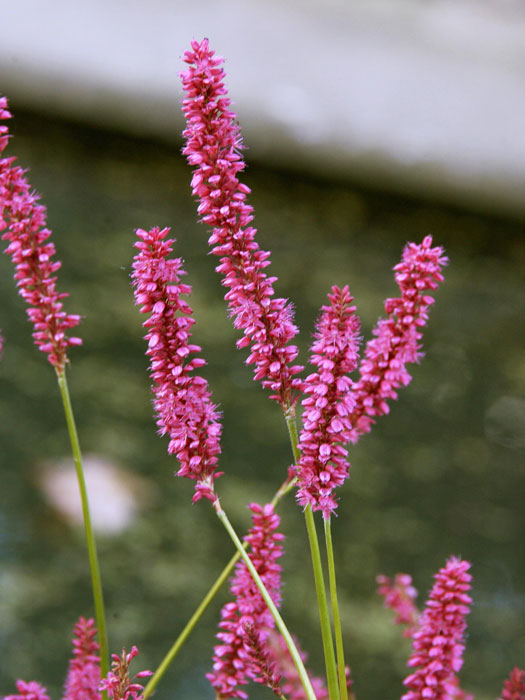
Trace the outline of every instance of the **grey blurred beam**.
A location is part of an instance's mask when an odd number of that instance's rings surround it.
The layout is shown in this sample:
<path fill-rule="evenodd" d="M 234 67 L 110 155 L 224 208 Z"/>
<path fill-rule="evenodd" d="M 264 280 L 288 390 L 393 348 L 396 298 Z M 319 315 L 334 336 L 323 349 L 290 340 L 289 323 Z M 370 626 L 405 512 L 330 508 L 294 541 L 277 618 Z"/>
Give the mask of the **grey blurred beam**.
<path fill-rule="evenodd" d="M 517 215 L 525 213 L 525 11 L 522 3 L 502 0 L 492 2 L 396 0 L 365 2 L 250 0 L 196 0 L 187 3 L 165 0 L 16 0 L 0 0 L 0 88 L 16 105 L 142 135 L 177 140 L 182 125 L 178 73 L 183 67 L 181 57 L 191 38 L 207 36 L 219 54 L 227 56 L 228 85 L 240 119 L 250 158 L 335 178 L 345 178 L 397 191 L 436 197 L 474 207 Z"/>

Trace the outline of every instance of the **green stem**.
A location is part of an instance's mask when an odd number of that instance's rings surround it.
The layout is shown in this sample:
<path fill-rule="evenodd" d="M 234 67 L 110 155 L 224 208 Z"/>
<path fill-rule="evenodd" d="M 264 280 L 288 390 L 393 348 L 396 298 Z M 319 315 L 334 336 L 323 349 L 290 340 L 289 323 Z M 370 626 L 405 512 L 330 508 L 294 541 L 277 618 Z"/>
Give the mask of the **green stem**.
<path fill-rule="evenodd" d="M 80 447 L 73 411 L 70 399 L 65 371 L 57 372 L 57 377 L 65 414 L 76 472 L 82 506 L 83 518 L 91 577 L 100 655 L 100 666 L 101 678 L 106 677 L 109 670 L 108 661 L 108 647 L 104 608 L 103 594 L 95 540 L 92 526 Z"/>
<path fill-rule="evenodd" d="M 305 517 L 310 545 L 316 592 L 318 603 L 320 619 L 328 687 L 330 700 L 339 700 L 339 696 L 336 664 L 330 619 L 325 585 L 322 567 L 319 544 L 312 510 L 309 504 L 305 509 Z"/>
<path fill-rule="evenodd" d="M 235 564 L 240 558 L 240 554 L 236 553 L 230 560 L 197 608 L 162 661 L 145 687 L 143 695 L 144 700 L 146 700 L 153 692 L 162 678 L 201 617 L 217 593 L 229 576 Z"/>
<path fill-rule="evenodd" d="M 146 700 L 153 692 L 171 664 L 211 602 L 231 573 L 235 565 L 240 560 L 240 555 L 238 551 L 230 560 L 216 580 L 183 629 L 145 687 L 143 695 L 144 700 Z M 295 479 L 287 480 L 280 487 L 273 497 L 271 503 L 275 507 L 282 498 L 292 489 L 295 483 Z M 243 544 L 245 549 L 248 544 Z"/>
<path fill-rule="evenodd" d="M 278 629 L 285 641 L 295 666 L 299 675 L 308 700 L 317 700 L 309 678 L 296 646 L 278 610 L 270 596 L 265 586 L 243 546 L 225 513 L 220 506 L 217 500 L 215 506 L 218 517 L 230 536 L 234 544 L 247 567 L 274 619 Z"/>
<path fill-rule="evenodd" d="M 341 625 L 337 595 L 335 565 L 331 532 L 331 517 L 324 518 L 324 525 L 329 577 L 330 594 L 334 627 L 337 658 L 337 666 L 339 681 L 339 688 L 341 700 L 348 700 L 348 692 L 346 679 L 343 643 Z"/>
<path fill-rule="evenodd" d="M 335 655 L 324 579 L 318 539 L 315 524 L 311 507 L 308 505 L 305 509 L 305 518 L 309 540 L 320 619 L 321 629 L 329 695 L 330 700 L 339 700 L 339 696 Z M 297 465 L 301 456 L 298 447 L 298 434 L 296 420 L 289 412 L 285 416 L 295 462 Z"/>

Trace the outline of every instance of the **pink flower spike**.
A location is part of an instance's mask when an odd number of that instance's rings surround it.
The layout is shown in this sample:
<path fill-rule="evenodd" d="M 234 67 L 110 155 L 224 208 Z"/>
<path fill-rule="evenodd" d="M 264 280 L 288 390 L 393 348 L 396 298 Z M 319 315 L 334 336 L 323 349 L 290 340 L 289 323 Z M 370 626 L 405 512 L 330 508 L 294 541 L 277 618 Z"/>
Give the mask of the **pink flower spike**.
<path fill-rule="evenodd" d="M 63 700 L 100 700 L 101 696 L 99 691 L 100 681 L 100 670 L 99 645 L 95 639 L 97 632 L 93 619 L 86 620 L 82 616 L 74 627 L 73 646 L 73 657 L 70 661 L 65 683 Z"/>
<path fill-rule="evenodd" d="M 498 700 L 525 700 L 525 671 L 515 667 L 511 672 L 509 678 L 505 680 L 501 696 Z"/>
<path fill-rule="evenodd" d="M 207 381 L 192 372 L 206 363 L 194 355 L 202 349 L 191 343 L 192 309 L 182 296 L 191 293 L 191 287 L 180 282 L 185 273 L 181 258 L 167 259 L 173 248 L 174 239 L 166 239 L 169 229 L 152 228 L 149 232 L 137 229 L 138 242 L 134 245 L 139 251 L 134 258 L 132 278 L 136 304 L 140 306 L 141 313 L 151 313 L 150 317 L 143 324 L 147 331 L 145 338 L 148 343 L 146 354 L 150 357 L 150 375 L 153 381 L 154 406 L 157 414 L 157 423 L 161 435 L 168 434 L 170 438 L 168 453 L 176 455 L 181 465 L 177 475 L 196 480 L 194 503 L 203 497 L 215 502 L 214 479 L 221 474 L 216 472 L 220 450 L 221 423 L 217 407 L 212 403 Z"/>
<path fill-rule="evenodd" d="M 47 689 L 35 681 L 26 682 L 22 680 L 17 680 L 16 685 L 18 693 L 4 697 L 3 700 L 51 700 L 47 694 Z M 0 100 L 0 108 L 1 106 L 1 98 Z"/>
<path fill-rule="evenodd" d="M 69 294 L 57 292 L 56 287 L 56 274 L 62 263 L 53 259 L 55 252 L 54 244 L 49 241 L 52 232 L 46 228 L 46 208 L 40 204 L 38 195 L 32 191 L 23 170 L 14 164 L 15 158 L 0 158 L 0 230 L 7 229 L 1 238 L 10 242 L 5 252 L 11 256 L 16 269 L 14 276 L 20 295 L 28 305 L 27 314 L 34 327 L 33 338 L 37 347 L 48 355 L 48 359 L 58 374 L 62 374 L 68 361 L 67 347 L 80 345 L 82 341 L 77 337 L 67 337 L 66 332 L 80 323 L 80 316 L 64 313 L 62 300 Z M 6 148 L 9 136 L 6 125 L 0 125 L 0 156 Z M 7 99 L 0 96 L 0 119 L 7 119 L 12 116 L 7 109 Z"/>
<path fill-rule="evenodd" d="M 282 694 L 289 700 L 308 700 L 300 678 L 287 646 L 283 638 L 276 630 L 272 630 L 269 635 L 268 644 L 271 656 L 274 658 L 276 672 L 282 677 L 281 688 Z M 322 678 L 313 676 L 309 673 L 310 680 L 317 700 L 328 700 L 329 696 L 328 690 L 324 681 Z M 297 640 L 294 637 L 294 642 L 298 650 L 304 664 L 307 660 L 308 656 L 301 648 Z M 347 687 L 350 689 L 351 685 L 350 679 Z M 348 670 L 348 680 L 350 678 L 349 668 Z"/>
<path fill-rule="evenodd" d="M 304 368 L 292 364 L 298 355 L 297 346 L 288 344 L 299 331 L 293 322 L 293 312 L 289 300 L 275 297 L 273 285 L 277 278 L 267 276 L 264 270 L 270 264 L 269 253 L 260 249 L 255 239 L 256 229 L 249 224 L 253 218 L 253 208 L 245 202 L 250 189 L 238 181 L 237 174 L 246 167 L 240 152 L 243 147 L 239 128 L 224 83 L 225 73 L 222 67 L 223 60 L 210 49 L 208 39 L 201 42 L 191 41 L 191 51 L 185 52 L 184 59 L 189 65 L 189 69 L 181 74 L 183 87 L 187 95 L 182 107 L 188 124 L 184 132 L 186 144 L 183 150 L 190 165 L 195 166 L 192 182 L 193 193 L 200 201 L 198 211 L 202 221 L 212 227 L 212 234 L 209 240 L 213 253 L 221 258 L 216 270 L 223 275 L 223 284 L 228 290 L 225 296 L 236 328 L 243 331 L 244 337 L 237 342 L 238 348 L 250 346 L 250 353 L 245 363 L 254 365 L 254 379 L 261 381 L 263 386 L 271 391 L 271 398 L 277 401 L 285 411 L 294 406 L 297 400 L 296 392 L 303 384 L 296 375 Z"/>
<path fill-rule="evenodd" d="M 139 683 L 133 682 L 136 678 L 141 678 L 153 675 L 151 671 L 141 671 L 131 678 L 129 675 L 129 668 L 131 661 L 139 654 L 137 649 L 134 645 L 128 654 L 124 648 L 121 656 L 114 654 L 112 656 L 112 669 L 108 674 L 106 678 L 102 679 L 100 686 L 100 691 L 106 691 L 110 700 L 142 700 L 144 687 Z"/>
<path fill-rule="evenodd" d="M 403 631 L 403 636 L 410 638 L 417 628 L 419 617 L 419 612 L 414 602 L 418 594 L 412 583 L 412 579 L 409 574 L 396 574 L 393 583 L 389 577 L 382 575 L 377 576 L 378 587 L 377 592 L 384 597 L 384 606 L 397 613 L 393 623 L 407 626 Z"/>
<path fill-rule="evenodd" d="M 335 487 L 340 486 L 348 476 L 349 470 L 347 451 L 342 445 L 349 442 L 352 428 L 350 417 L 355 405 L 351 381 L 347 375 L 355 369 L 358 361 L 359 321 L 347 286 L 341 289 L 335 285 L 328 296 L 330 304 L 322 307 L 322 313 L 317 323 L 310 361 L 318 370 L 306 378 L 304 389 L 306 397 L 303 401 L 303 426 L 298 445 L 301 455 L 297 468 L 298 484 L 297 501 L 304 506 L 310 504 L 314 510 L 322 510 L 324 518 L 336 510 L 337 504 L 333 494 Z"/>
<path fill-rule="evenodd" d="M 468 572 L 471 563 L 452 556 L 445 565 L 435 576 L 436 580 L 420 619 L 419 628 L 412 636 L 413 651 L 407 665 L 417 669 L 405 679 L 404 684 L 410 690 L 402 696 L 401 700 L 449 700 L 461 693 L 455 676 L 463 664 L 464 638 L 466 627 L 466 616 L 470 611 L 469 607 L 472 601 L 468 593 L 472 577 Z"/>
<path fill-rule="evenodd" d="M 206 676 L 220 698 L 248 698 L 241 687 L 251 681 L 267 683 L 272 688 L 278 683 L 278 675 L 274 671 L 267 647 L 268 635 L 274 627 L 274 620 L 244 562 L 239 561 L 230 585 L 236 600 L 223 606 L 221 613 L 220 631 L 217 635 L 220 643 L 214 647 L 213 671 Z M 282 541 L 285 537 L 276 531 L 281 521 L 270 503 L 262 507 L 252 502 L 251 506 L 253 525 L 245 539 L 250 545 L 249 556 L 275 604 L 279 607 L 281 598 L 281 566 L 276 562 L 283 554 Z"/>
<path fill-rule="evenodd" d="M 434 300 L 426 292 L 436 289 L 439 283 L 443 281 L 442 268 L 448 261 L 441 246 L 432 248 L 432 236 L 426 236 L 421 244 L 409 243 L 404 249 L 401 263 L 394 267 L 395 279 L 401 290 L 401 297 L 387 299 L 385 303 L 386 319 L 380 319 L 373 332 L 374 338 L 367 343 L 364 356 L 359 368 L 360 377 L 355 386 L 355 406 L 350 417 L 352 427 L 351 442 L 356 443 L 361 435 L 371 430 L 376 418 L 389 412 L 388 400 L 397 399 L 397 389 L 408 384 L 412 380 L 405 364 L 417 362 L 422 357 L 420 341 L 422 337 L 421 329 L 427 324 L 429 308 Z"/>

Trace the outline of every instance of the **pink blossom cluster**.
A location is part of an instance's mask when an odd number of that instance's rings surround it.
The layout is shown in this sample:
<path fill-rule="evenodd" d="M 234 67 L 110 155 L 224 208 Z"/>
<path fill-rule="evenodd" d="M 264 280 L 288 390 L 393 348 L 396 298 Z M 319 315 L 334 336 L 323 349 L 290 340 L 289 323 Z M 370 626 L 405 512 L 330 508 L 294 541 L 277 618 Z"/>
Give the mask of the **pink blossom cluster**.
<path fill-rule="evenodd" d="M 134 645 L 128 654 L 124 648 L 121 655 L 112 654 L 112 667 L 106 678 L 102 679 L 100 686 L 101 691 L 106 691 L 110 700 L 141 700 L 144 688 L 140 683 L 134 682 L 136 678 L 144 678 L 152 675 L 152 672 L 147 670 L 139 672 L 131 678 L 129 674 L 129 667 L 131 662 L 138 654 L 138 649 Z"/>
<path fill-rule="evenodd" d="M 355 403 L 350 375 L 357 365 L 360 323 L 347 286 L 341 288 L 333 286 L 328 298 L 330 303 L 322 307 L 322 312 L 317 324 L 311 351 L 310 363 L 316 367 L 317 371 L 309 375 L 304 383 L 303 424 L 298 445 L 301 455 L 297 469 L 298 475 L 298 501 L 302 506 L 311 505 L 314 510 L 321 510 L 326 518 L 336 509 L 336 502 L 333 496 L 333 490 L 342 484 L 348 475 L 347 449 L 343 446 L 350 440 L 352 427 L 350 419 Z"/>
<path fill-rule="evenodd" d="M 406 626 L 403 632 L 404 637 L 411 638 L 417 627 L 420 613 L 414 602 L 418 594 L 417 590 L 413 585 L 411 576 L 403 573 L 399 573 L 395 575 L 393 582 L 388 576 L 382 575 L 378 575 L 376 580 L 378 584 L 378 588 L 377 592 L 384 597 L 384 606 L 392 610 L 396 615 L 393 623 Z"/>
<path fill-rule="evenodd" d="M 147 354 L 150 358 L 150 375 L 153 381 L 154 402 L 160 434 L 168 434 L 170 438 L 168 453 L 176 455 L 181 465 L 177 474 L 197 481 L 193 501 L 205 497 L 215 502 L 214 479 L 221 474 L 216 472 L 220 450 L 221 423 L 217 407 L 212 403 L 207 381 L 192 372 L 206 364 L 204 360 L 194 355 L 202 350 L 199 346 L 191 343 L 191 328 L 195 322 L 192 316 L 192 309 L 182 297 L 191 293 L 191 287 L 180 282 L 184 272 L 181 258 L 167 259 L 172 250 L 174 239 L 166 239 L 169 229 L 154 228 L 149 231 L 137 230 L 138 241 L 134 244 L 138 251 L 134 259 L 132 276 L 136 303 L 142 312 L 152 314 L 143 324 L 147 331 L 145 338 L 148 342 Z"/>
<path fill-rule="evenodd" d="M 289 300 L 275 297 L 273 285 L 277 278 L 267 276 L 264 271 L 269 265 L 270 253 L 260 249 L 255 239 L 256 229 L 250 224 L 253 219 L 253 209 L 245 200 L 251 189 L 239 182 L 237 175 L 246 166 L 239 151 L 243 148 L 240 132 L 224 83 L 223 60 L 210 49 L 208 40 L 192 41 L 190 50 L 183 55 L 190 68 L 181 75 L 186 97 L 182 104 L 187 123 L 184 135 L 186 142 L 183 152 L 195 170 L 192 180 L 192 190 L 200 202 L 198 209 L 201 220 L 213 229 L 209 242 L 215 255 L 220 256 L 220 263 L 215 270 L 223 275 L 223 285 L 228 288 L 226 299 L 236 327 L 245 333 L 237 343 L 238 348 L 250 346 L 250 353 L 246 362 L 255 365 L 254 378 L 271 391 L 271 396 L 286 410 L 295 405 L 297 398 L 294 390 L 301 388 L 301 381 L 296 375 L 302 370 L 302 366 L 292 364 L 298 353 L 297 346 L 288 344 L 298 331 L 293 322 L 293 312 Z"/>
<path fill-rule="evenodd" d="M 525 671 L 515 667 L 511 672 L 508 679 L 505 680 L 501 697 L 497 700 L 525 700 Z"/>
<path fill-rule="evenodd" d="M 93 619 L 86 619 L 81 617 L 74 627 L 73 646 L 73 656 L 70 662 L 65 684 L 63 700 L 100 700 L 101 696 L 99 689 L 100 683 L 100 669 L 99 646 L 95 638 L 97 633 Z"/>
<path fill-rule="evenodd" d="M 50 700 L 45 687 L 34 681 L 27 682 L 22 680 L 17 680 L 16 685 L 17 693 L 3 697 L 3 700 Z"/>
<path fill-rule="evenodd" d="M 408 384 L 412 380 L 405 364 L 417 362 L 422 357 L 420 341 L 422 337 L 421 329 L 427 323 L 429 307 L 435 302 L 426 292 L 437 288 L 438 284 L 444 279 L 441 270 L 448 262 L 441 247 L 432 247 L 432 236 L 426 236 L 421 244 L 408 243 L 403 252 L 402 261 L 394 267 L 396 281 L 401 291 L 400 298 L 389 298 L 385 302 L 386 319 L 380 319 L 373 332 L 374 338 L 367 343 L 364 357 L 359 368 L 360 377 L 355 386 L 355 407 L 351 416 L 353 427 L 351 441 L 355 443 L 363 433 L 369 432 L 377 417 L 389 413 L 388 399 L 397 399 L 397 389 Z"/>
<path fill-rule="evenodd" d="M 77 337 L 69 337 L 65 334 L 80 323 L 80 316 L 65 313 L 62 301 L 69 294 L 56 291 L 56 273 L 61 266 L 60 262 L 54 259 L 55 247 L 49 240 L 51 232 L 46 226 L 46 208 L 39 203 L 38 195 L 32 191 L 23 170 L 14 164 L 15 158 L 0 158 L 0 231 L 7 229 L 2 238 L 10 243 L 5 252 L 10 255 L 16 268 L 15 277 L 20 295 L 28 305 L 27 314 L 34 327 L 33 338 L 37 347 L 48 355 L 48 359 L 59 374 L 63 373 L 67 361 L 67 350 L 69 346 L 81 345 L 82 340 Z M 9 136 L 7 126 L 0 124 L 0 156 L 6 148 Z M 11 118 L 5 97 L 0 97 L 0 120 Z"/>
<path fill-rule="evenodd" d="M 452 556 L 446 564 L 435 576 L 436 580 L 419 622 L 419 628 L 412 636 L 412 644 L 413 650 L 407 665 L 417 669 L 405 679 L 404 683 L 408 690 L 400 700 L 453 700 L 458 694 L 456 674 L 463 665 L 464 637 L 466 626 L 466 618 L 472 600 L 468 594 L 472 577 L 468 572 L 471 563 Z"/>
<path fill-rule="evenodd" d="M 271 614 L 245 563 L 241 561 L 237 563 L 230 590 L 236 599 L 223 606 L 221 613 L 220 631 L 217 636 L 221 643 L 215 646 L 213 660 L 213 671 L 206 675 L 220 698 L 245 698 L 249 696 L 240 688 L 251 680 L 261 679 L 268 684 L 278 684 L 279 680 L 271 661 L 260 651 L 266 648 L 268 636 L 275 623 Z M 277 531 L 280 521 L 271 504 L 262 505 L 250 503 L 253 525 L 245 539 L 249 546 L 249 555 L 252 562 L 275 604 L 279 606 L 281 598 L 281 567 L 277 560 L 283 555 L 282 541 L 285 537 Z M 264 674 L 263 664 L 272 677 L 268 678 Z"/>

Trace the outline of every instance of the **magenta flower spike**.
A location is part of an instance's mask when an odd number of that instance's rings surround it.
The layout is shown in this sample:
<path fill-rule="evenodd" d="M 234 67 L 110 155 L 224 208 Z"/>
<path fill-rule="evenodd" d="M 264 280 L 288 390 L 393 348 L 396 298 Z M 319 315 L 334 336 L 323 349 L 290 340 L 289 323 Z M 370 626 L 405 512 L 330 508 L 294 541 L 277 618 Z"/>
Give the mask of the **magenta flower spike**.
<path fill-rule="evenodd" d="M 298 353 L 297 346 L 288 344 L 298 331 L 293 322 L 293 311 L 289 300 L 275 297 L 273 287 L 276 277 L 268 277 L 264 271 L 270 264 L 270 253 L 260 249 L 255 239 L 256 229 L 250 225 L 253 218 L 253 209 L 245 200 L 251 189 L 239 182 L 237 174 L 246 167 L 240 152 L 243 147 L 239 128 L 224 83 L 223 59 L 217 56 L 209 47 L 208 39 L 201 42 L 191 41 L 191 51 L 185 52 L 184 59 L 191 67 L 181 75 L 186 97 L 183 102 L 183 110 L 188 124 L 184 132 L 186 144 L 183 150 L 190 165 L 195 166 L 192 182 L 192 192 L 200 201 L 198 212 L 203 222 L 212 227 L 213 231 L 209 240 L 213 254 L 220 256 L 220 263 L 215 269 L 223 275 L 223 284 L 228 290 L 225 296 L 236 328 L 242 330 L 245 336 L 236 342 L 238 348 L 249 346 L 251 351 L 245 363 L 255 365 L 254 378 L 271 391 L 271 398 L 279 402 L 285 412 L 297 402 L 296 390 L 301 388 L 302 382 L 296 375 L 304 368 L 292 364 Z"/>
<path fill-rule="evenodd" d="M 134 645 L 128 654 L 124 648 L 121 656 L 112 653 L 112 667 L 107 676 L 100 683 L 100 691 L 106 691 L 109 699 L 114 700 L 141 700 L 144 689 L 140 683 L 134 682 L 137 678 L 143 678 L 153 675 L 151 671 L 147 670 L 139 672 L 132 677 L 129 674 L 129 667 L 131 662 L 138 654 L 138 649 Z"/>
<path fill-rule="evenodd" d="M 18 680 L 16 683 L 17 694 L 8 695 L 3 698 L 3 700 L 50 700 L 50 699 L 47 693 L 47 689 L 35 681 L 26 682 L 22 680 Z"/>
<path fill-rule="evenodd" d="M 386 319 L 380 319 L 373 332 L 374 338 L 367 343 L 364 358 L 359 366 L 360 377 L 355 386 L 355 407 L 350 417 L 352 424 L 351 442 L 356 443 L 361 435 L 371 430 L 376 417 L 389 413 L 388 399 L 397 399 L 397 389 L 408 384 L 412 380 L 405 364 L 417 362 L 422 358 L 420 341 L 422 337 L 421 329 L 427 324 L 429 308 L 435 301 L 427 292 L 434 289 L 444 280 L 441 270 L 448 262 L 441 247 L 432 247 L 432 236 L 426 236 L 421 244 L 408 243 L 403 252 L 402 261 L 394 267 L 395 279 L 401 290 L 401 298 L 388 298 L 385 303 Z"/>
<path fill-rule="evenodd" d="M 99 690 L 100 682 L 100 669 L 99 646 L 95 638 L 97 633 L 93 619 L 86 619 L 81 616 L 74 628 L 73 645 L 73 656 L 70 661 L 65 683 L 63 700 L 100 700 L 101 694 Z"/>
<path fill-rule="evenodd" d="M 140 312 L 152 314 L 143 324 L 147 331 L 145 338 L 148 342 L 147 354 L 150 358 L 150 375 L 153 381 L 154 406 L 157 414 L 157 424 L 161 435 L 169 434 L 168 453 L 176 455 L 181 465 L 177 475 L 196 480 L 194 503 L 203 497 L 215 502 L 214 479 L 221 475 L 216 471 L 220 449 L 221 424 L 217 407 L 212 403 L 207 381 L 192 372 L 206 364 L 202 358 L 192 357 L 202 349 L 191 342 L 191 329 L 194 323 L 191 307 L 182 297 L 191 293 L 191 287 L 180 282 L 184 272 L 181 258 L 165 259 L 172 251 L 173 239 L 166 239 L 169 229 L 154 228 L 147 232 L 139 228 L 136 233 L 140 240 L 134 245 L 139 251 L 134 258 L 132 275 L 136 304 L 140 306 Z"/>
<path fill-rule="evenodd" d="M 213 671 L 206 676 L 220 698 L 245 698 L 249 696 L 240 688 L 251 680 L 266 683 L 271 686 L 277 684 L 279 678 L 271 664 L 267 648 L 268 637 L 275 624 L 272 616 L 244 562 L 240 561 L 236 566 L 231 585 L 235 600 L 226 604 L 221 611 L 220 631 L 217 636 L 221 643 L 215 646 L 213 661 Z M 250 506 L 253 524 L 245 540 L 250 546 L 249 556 L 275 604 L 279 606 L 281 598 L 281 566 L 277 561 L 283 554 L 282 541 L 285 537 L 276 531 L 281 521 L 270 503 L 263 507 L 253 502 Z"/>
<path fill-rule="evenodd" d="M 409 690 L 402 696 L 401 700 L 450 700 L 460 693 L 456 676 L 463 664 L 464 638 L 466 627 L 466 616 L 470 611 L 469 607 L 472 601 L 468 594 L 472 577 L 468 572 L 471 563 L 452 556 L 445 565 L 435 576 L 436 580 L 419 622 L 419 628 L 412 636 L 413 651 L 407 665 L 417 669 L 403 681 Z"/>
<path fill-rule="evenodd" d="M 65 314 L 62 301 L 69 294 L 56 291 L 56 273 L 61 266 L 60 262 L 52 259 L 55 254 L 54 244 L 49 241 L 52 232 L 46 228 L 46 208 L 39 203 L 38 195 L 32 191 L 26 178 L 24 170 L 14 164 L 15 158 L 0 158 L 0 231 L 7 229 L 1 238 L 10 242 L 5 252 L 10 255 L 16 268 L 15 277 L 20 295 L 29 306 L 27 314 L 34 327 L 33 338 L 37 347 L 48 355 L 48 360 L 55 368 L 58 374 L 62 374 L 67 363 L 67 348 L 82 344 L 80 337 L 67 337 L 66 332 L 80 323 L 80 315 Z M 0 156 L 8 143 L 8 128 L 0 124 Z M 9 119 L 11 115 L 7 108 L 7 99 L 0 96 L 0 119 Z"/>
<path fill-rule="evenodd" d="M 343 445 L 349 442 L 352 428 L 350 417 L 354 409 L 355 401 L 352 389 L 352 382 L 348 374 L 354 370 L 358 362 L 359 320 L 355 313 L 356 308 L 347 286 L 341 289 L 334 285 L 328 297 L 330 303 L 322 308 L 322 313 L 317 323 L 311 353 L 310 363 L 317 367 L 317 371 L 307 377 L 303 387 L 306 398 L 301 402 L 304 408 L 303 425 L 298 444 L 301 455 L 297 468 L 298 484 L 297 500 L 302 506 L 311 505 L 313 510 L 321 510 L 325 518 L 336 509 L 337 504 L 332 491 L 344 482 L 349 472 L 346 449 Z"/>
<path fill-rule="evenodd" d="M 498 700 L 525 700 L 525 671 L 515 667 L 511 672 L 508 679 L 505 680 L 501 696 Z"/>
<path fill-rule="evenodd" d="M 384 606 L 392 610 L 396 615 L 393 623 L 405 626 L 402 635 L 410 639 L 416 630 L 420 614 L 418 609 L 414 602 L 418 594 L 417 590 L 412 583 L 412 577 L 407 574 L 400 573 L 395 575 L 393 583 L 390 578 L 384 575 L 378 575 L 376 580 L 378 584 L 377 592 L 384 597 Z"/>

